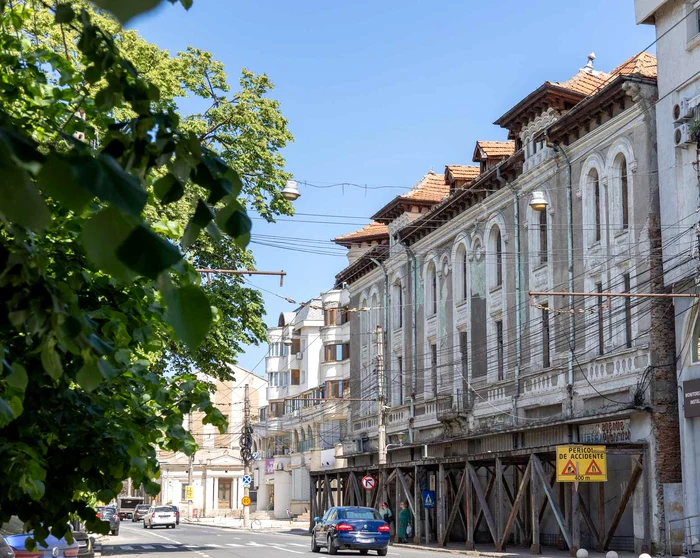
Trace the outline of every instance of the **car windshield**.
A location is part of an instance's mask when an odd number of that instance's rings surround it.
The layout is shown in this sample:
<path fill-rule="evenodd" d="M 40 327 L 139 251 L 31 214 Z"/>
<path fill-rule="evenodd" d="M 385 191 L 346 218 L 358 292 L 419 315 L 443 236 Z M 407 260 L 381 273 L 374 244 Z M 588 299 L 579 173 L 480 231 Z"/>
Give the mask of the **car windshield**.
<path fill-rule="evenodd" d="M 173 511 L 172 507 L 168 507 L 162 506 L 161 507 L 157 507 L 155 510 L 155 512 L 160 512 L 158 513 L 167 512 L 172 513 Z"/>
<path fill-rule="evenodd" d="M 338 515 L 339 519 L 346 519 L 350 520 L 354 519 L 365 520 L 381 520 L 381 516 L 379 514 L 376 510 L 368 509 L 346 509 L 344 510 L 339 510 Z"/>
<path fill-rule="evenodd" d="M 138 505 L 136 509 L 140 511 L 148 510 L 149 508 L 149 506 L 147 505 Z"/>

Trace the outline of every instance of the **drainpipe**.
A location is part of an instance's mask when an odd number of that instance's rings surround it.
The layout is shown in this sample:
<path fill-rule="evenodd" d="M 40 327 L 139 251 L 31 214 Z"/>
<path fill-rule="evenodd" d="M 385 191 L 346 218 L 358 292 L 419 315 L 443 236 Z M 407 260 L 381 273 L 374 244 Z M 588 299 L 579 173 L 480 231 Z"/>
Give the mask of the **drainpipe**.
<path fill-rule="evenodd" d="M 557 143 L 551 142 L 548 135 L 548 130 L 545 130 L 545 135 L 548 144 L 552 146 L 555 152 L 561 155 L 566 165 L 566 175 L 567 185 L 566 189 L 567 205 L 567 253 L 568 275 L 568 286 L 570 294 L 574 292 L 573 248 L 573 220 L 572 183 L 571 162 L 565 150 Z M 574 315 L 573 312 L 569 314 L 569 339 L 568 372 L 569 410 L 571 416 L 573 413 L 573 397 L 574 375 L 573 367 L 575 344 L 575 326 Z M 569 308 L 574 309 L 574 298 L 572 294 L 569 295 Z"/>
<path fill-rule="evenodd" d="M 384 358 L 385 362 L 384 367 L 385 373 L 390 370 L 390 366 L 388 362 L 389 358 L 388 346 L 389 328 L 389 323 L 388 319 L 389 311 L 389 280 L 388 273 L 384 264 L 375 258 L 371 258 L 372 262 L 382 269 L 384 276 L 384 286 L 385 284 L 384 293 L 384 337 L 383 341 L 384 349 Z M 388 386 L 386 380 L 383 385 Z"/>
<path fill-rule="evenodd" d="M 410 406 L 409 431 L 409 442 L 414 443 L 415 398 L 417 387 L 417 285 L 418 281 L 417 268 L 417 259 L 415 254 L 407 244 L 400 242 L 407 252 L 410 258 L 413 278 L 413 285 L 412 294 L 413 301 L 412 306 L 413 310 L 412 315 L 412 368 L 411 383 Z"/>
<path fill-rule="evenodd" d="M 513 411 L 514 423 L 517 424 L 517 402 L 520 393 L 519 384 L 521 365 L 521 357 L 522 335 L 521 328 L 522 318 L 521 314 L 522 310 L 521 276 L 522 268 L 520 244 L 520 229 L 519 198 L 517 190 L 508 182 L 502 176 L 499 164 L 496 168 L 496 178 L 503 187 L 507 186 L 511 189 L 513 196 L 515 230 L 514 241 L 515 245 L 516 263 L 515 288 L 516 292 L 516 311 L 515 315 L 516 335 L 516 360 L 514 372 L 514 376 L 515 392 L 513 400 Z"/>

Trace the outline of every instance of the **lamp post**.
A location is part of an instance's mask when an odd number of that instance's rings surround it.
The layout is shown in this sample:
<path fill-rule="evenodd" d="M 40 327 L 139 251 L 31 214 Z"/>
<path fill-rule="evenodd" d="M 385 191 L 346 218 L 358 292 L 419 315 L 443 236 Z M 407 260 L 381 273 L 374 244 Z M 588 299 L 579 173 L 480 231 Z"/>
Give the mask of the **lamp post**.
<path fill-rule="evenodd" d="M 282 196 L 289 201 L 294 201 L 299 198 L 301 194 L 298 189 L 298 183 L 294 180 L 287 180 L 285 187 L 281 192 Z"/>

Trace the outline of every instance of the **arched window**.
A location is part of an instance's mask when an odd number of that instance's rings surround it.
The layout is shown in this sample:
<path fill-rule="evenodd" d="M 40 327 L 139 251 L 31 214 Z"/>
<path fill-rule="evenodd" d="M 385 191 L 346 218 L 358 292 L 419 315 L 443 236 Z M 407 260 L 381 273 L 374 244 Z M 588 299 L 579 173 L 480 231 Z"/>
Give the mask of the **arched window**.
<path fill-rule="evenodd" d="M 362 309 L 360 313 L 360 324 L 361 334 L 366 334 L 369 329 L 369 310 L 367 310 L 368 305 L 366 297 L 361 301 L 360 308 Z M 361 339 L 363 344 L 366 344 L 367 339 L 366 335 L 362 335 Z"/>
<path fill-rule="evenodd" d="M 498 225 L 495 225 L 491 230 L 491 243 L 492 263 L 493 267 L 492 280 L 491 288 L 497 288 L 503 285 L 503 249 L 502 234 Z"/>
<path fill-rule="evenodd" d="M 619 154 L 615 160 L 614 171 L 617 178 L 617 189 L 616 200 L 618 205 L 616 213 L 618 219 L 615 225 L 623 230 L 627 230 L 629 227 L 630 214 L 629 207 L 629 185 L 628 164 L 625 155 Z"/>
<path fill-rule="evenodd" d="M 394 312 L 393 313 L 393 321 L 394 329 L 401 329 L 403 324 L 403 293 L 401 280 L 397 278 L 394 283 L 392 296 Z"/>
<path fill-rule="evenodd" d="M 601 206 L 600 183 L 598 171 L 595 169 L 591 169 L 588 176 L 589 192 L 590 192 L 592 208 L 591 209 L 591 225 L 593 229 L 593 233 L 591 236 L 592 243 L 601 241 Z"/>
<path fill-rule="evenodd" d="M 700 316 L 696 319 L 692 334 L 691 359 L 693 363 L 700 363 Z"/>
<path fill-rule="evenodd" d="M 538 231 L 539 241 L 539 263 L 544 266 L 548 261 L 548 220 L 546 209 L 539 212 L 539 227 Z"/>
<path fill-rule="evenodd" d="M 430 316 L 437 314 L 437 276 L 434 262 L 430 262 L 427 269 L 426 286 L 426 296 L 427 294 L 426 307 Z"/>
<path fill-rule="evenodd" d="M 457 300 L 462 301 L 467 301 L 467 269 L 468 261 L 466 249 L 464 245 L 460 245 L 457 250 L 456 255 L 455 267 L 456 273 L 455 272 L 456 283 L 455 288 Z"/>
<path fill-rule="evenodd" d="M 370 324 L 370 333 L 375 333 L 378 325 L 379 325 L 379 301 L 376 293 L 372 295 L 371 302 L 371 306 L 370 315 L 371 319 Z"/>

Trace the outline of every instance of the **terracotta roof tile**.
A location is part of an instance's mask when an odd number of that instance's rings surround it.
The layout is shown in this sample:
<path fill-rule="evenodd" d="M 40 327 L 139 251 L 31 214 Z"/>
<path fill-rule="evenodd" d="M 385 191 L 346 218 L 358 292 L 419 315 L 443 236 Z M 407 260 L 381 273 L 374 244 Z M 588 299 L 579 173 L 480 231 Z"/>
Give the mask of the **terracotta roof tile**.
<path fill-rule="evenodd" d="M 345 235 L 339 236 L 334 239 L 335 243 L 340 241 L 345 242 L 384 235 L 388 235 L 388 229 L 386 224 L 373 221 L 373 222 L 359 230 Z"/>
<path fill-rule="evenodd" d="M 412 199 L 438 202 L 448 195 L 450 191 L 449 184 L 445 183 L 445 178 L 443 174 L 437 174 L 431 170 L 412 189 L 405 194 L 398 197 L 402 199 L 412 200 Z"/>
<path fill-rule="evenodd" d="M 449 171 L 454 179 L 459 180 L 465 180 L 470 181 L 475 179 L 480 173 L 480 166 L 455 165 L 446 165 L 446 171 Z"/>
<path fill-rule="evenodd" d="M 515 141 L 477 141 L 477 148 L 484 152 L 487 158 L 509 157 L 515 152 Z"/>
<path fill-rule="evenodd" d="M 547 82 L 585 95 L 591 95 L 595 93 L 605 85 L 610 79 L 610 74 L 594 70 L 581 69 L 572 77 L 568 80 L 563 82 Z"/>
<path fill-rule="evenodd" d="M 636 55 L 627 60 L 614 69 L 611 73 L 615 76 L 619 74 L 624 75 L 636 75 L 645 77 L 656 78 L 657 76 L 657 60 L 655 56 L 647 52 L 643 52 Z"/>

